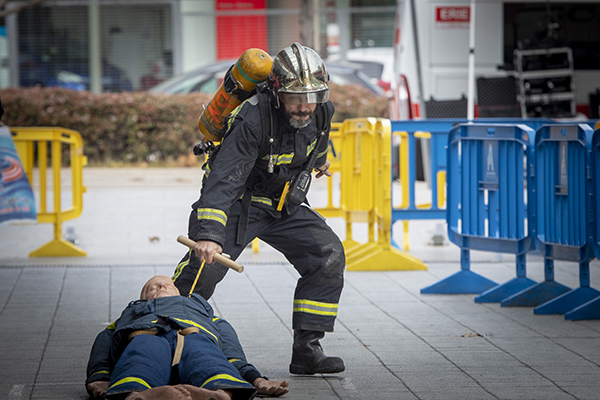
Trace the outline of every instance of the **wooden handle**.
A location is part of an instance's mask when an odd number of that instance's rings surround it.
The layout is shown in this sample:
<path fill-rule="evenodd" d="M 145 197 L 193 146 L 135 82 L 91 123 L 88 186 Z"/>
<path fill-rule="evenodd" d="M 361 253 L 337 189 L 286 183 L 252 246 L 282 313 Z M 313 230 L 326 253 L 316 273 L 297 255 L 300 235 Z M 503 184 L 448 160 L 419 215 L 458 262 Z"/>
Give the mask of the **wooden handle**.
<path fill-rule="evenodd" d="M 239 273 L 243 272 L 244 268 L 242 265 L 221 254 L 218 253 L 214 254 L 214 260 L 225 266 L 238 272 Z M 178 242 L 192 249 L 196 246 L 196 242 L 180 234 L 177 238 Z"/>

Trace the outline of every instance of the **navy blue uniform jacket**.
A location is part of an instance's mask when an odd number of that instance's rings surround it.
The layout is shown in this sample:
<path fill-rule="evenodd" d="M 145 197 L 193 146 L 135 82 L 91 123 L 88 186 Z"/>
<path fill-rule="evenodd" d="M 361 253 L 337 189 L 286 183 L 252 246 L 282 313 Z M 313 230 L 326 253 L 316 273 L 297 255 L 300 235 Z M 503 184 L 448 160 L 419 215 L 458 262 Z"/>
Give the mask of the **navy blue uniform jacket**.
<path fill-rule="evenodd" d="M 165 332 L 175 329 L 183 329 L 192 326 L 196 327 L 219 347 L 227 358 L 238 370 L 243 378 L 251 383 L 257 378 L 261 376 L 259 372 L 252 364 L 248 363 L 236 333 L 232 326 L 225 320 L 215 316 L 212 308 L 208 302 L 195 293 L 190 297 L 176 296 L 159 298 L 152 300 L 138 300 L 130 303 L 119 318 L 98 335 L 92 348 L 88 364 L 86 385 L 91 382 L 98 381 L 110 381 L 110 374 L 118 359 L 129 342 L 128 337 L 131 332 L 138 330 L 156 329 Z"/>

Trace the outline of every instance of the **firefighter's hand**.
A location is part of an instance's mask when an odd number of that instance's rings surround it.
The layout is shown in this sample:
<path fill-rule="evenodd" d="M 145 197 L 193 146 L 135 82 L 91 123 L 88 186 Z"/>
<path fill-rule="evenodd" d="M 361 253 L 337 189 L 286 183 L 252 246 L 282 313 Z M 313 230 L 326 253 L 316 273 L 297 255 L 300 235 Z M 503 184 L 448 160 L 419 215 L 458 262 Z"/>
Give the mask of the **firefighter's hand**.
<path fill-rule="evenodd" d="M 88 391 L 91 393 L 93 399 L 95 400 L 104 399 L 105 396 L 109 388 L 110 381 L 94 381 L 94 382 L 90 382 L 87 386 Z"/>
<path fill-rule="evenodd" d="M 222 253 L 222 247 L 215 242 L 206 240 L 198 241 L 194 247 L 195 254 L 201 261 L 205 260 L 207 264 L 212 264 L 214 261 L 214 253 Z"/>
<path fill-rule="evenodd" d="M 253 385 L 257 390 L 258 395 L 281 396 L 289 392 L 289 385 L 287 381 L 272 380 L 268 380 L 264 378 L 256 378 L 253 383 Z"/>
<path fill-rule="evenodd" d="M 329 160 L 325 160 L 327 161 L 321 166 L 317 168 L 315 168 L 315 171 L 317 171 L 316 178 L 319 178 L 324 175 L 329 177 L 333 175 L 332 174 L 329 170 L 330 164 L 331 164 Z"/>

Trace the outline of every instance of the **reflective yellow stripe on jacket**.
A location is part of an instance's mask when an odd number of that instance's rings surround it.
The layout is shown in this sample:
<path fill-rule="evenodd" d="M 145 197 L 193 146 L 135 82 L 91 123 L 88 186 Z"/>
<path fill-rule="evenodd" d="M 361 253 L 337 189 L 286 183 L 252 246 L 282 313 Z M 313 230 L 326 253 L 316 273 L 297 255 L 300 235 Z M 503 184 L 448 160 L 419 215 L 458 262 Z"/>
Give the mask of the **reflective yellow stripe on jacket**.
<path fill-rule="evenodd" d="M 192 249 L 190 249 L 188 253 L 188 255 L 186 259 L 179 263 L 172 278 L 171 278 L 174 283 L 179 277 L 183 270 L 189 263 L 191 259 Z"/>
<path fill-rule="evenodd" d="M 317 140 L 316 140 L 312 142 L 307 146 L 307 150 L 306 155 L 308 157 L 315 147 L 316 145 Z"/>
<path fill-rule="evenodd" d="M 260 196 L 252 196 L 251 199 L 252 202 L 256 202 L 264 204 L 270 206 L 272 206 L 273 202 L 271 198 Z"/>
<path fill-rule="evenodd" d="M 316 140 L 309 144 L 309 145 L 307 148 L 307 157 L 309 156 L 315 147 L 317 142 L 317 140 Z M 328 153 L 328 148 L 324 148 L 326 149 L 320 153 L 317 154 L 317 158 L 319 158 L 323 156 Z"/>
<path fill-rule="evenodd" d="M 287 165 L 291 163 L 294 157 L 295 153 L 291 153 L 277 154 L 273 154 L 274 165 Z M 306 154 L 307 158 L 314 149 L 316 145 L 317 139 L 307 146 L 307 150 Z M 317 157 L 321 157 L 327 153 L 327 148 L 323 152 L 319 153 Z M 269 159 L 269 155 L 265 155 L 262 159 L 267 161 Z"/>
<path fill-rule="evenodd" d="M 309 300 L 301 299 L 294 300 L 294 305 L 293 312 L 303 312 L 311 314 L 321 315 L 328 316 L 337 316 L 338 304 L 334 303 L 328 303 L 320 302 Z"/>
<path fill-rule="evenodd" d="M 273 154 L 273 160 L 275 165 L 286 165 L 291 163 L 295 153 L 285 153 L 283 154 Z M 263 160 L 267 160 L 269 159 L 269 155 L 265 155 L 266 156 L 262 157 Z"/>
<path fill-rule="evenodd" d="M 213 220 L 219 222 L 225 226 L 227 222 L 227 216 L 225 212 L 221 210 L 217 209 L 209 208 L 198 208 L 197 211 L 197 220 Z"/>
<path fill-rule="evenodd" d="M 190 320 L 186 320 L 177 318 L 172 318 L 179 322 L 190 325 L 194 326 L 202 330 L 210 335 L 218 342 L 218 338 L 209 330 L 199 324 L 195 322 Z"/>

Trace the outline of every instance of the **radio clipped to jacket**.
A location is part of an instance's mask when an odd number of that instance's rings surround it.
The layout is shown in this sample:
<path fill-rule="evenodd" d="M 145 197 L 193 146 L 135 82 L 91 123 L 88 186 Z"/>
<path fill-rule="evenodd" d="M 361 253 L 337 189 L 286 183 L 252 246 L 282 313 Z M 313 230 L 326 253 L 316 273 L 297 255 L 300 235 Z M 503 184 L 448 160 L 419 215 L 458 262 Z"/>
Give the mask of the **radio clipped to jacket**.
<path fill-rule="evenodd" d="M 303 170 L 296 175 L 285 185 L 277 210 L 281 212 L 285 199 L 290 204 L 296 206 L 300 205 L 306 198 L 312 178 L 311 173 L 315 165 L 318 154 L 318 150 L 322 141 L 325 136 L 325 132 L 320 131 L 315 147 L 308 160 Z"/>

